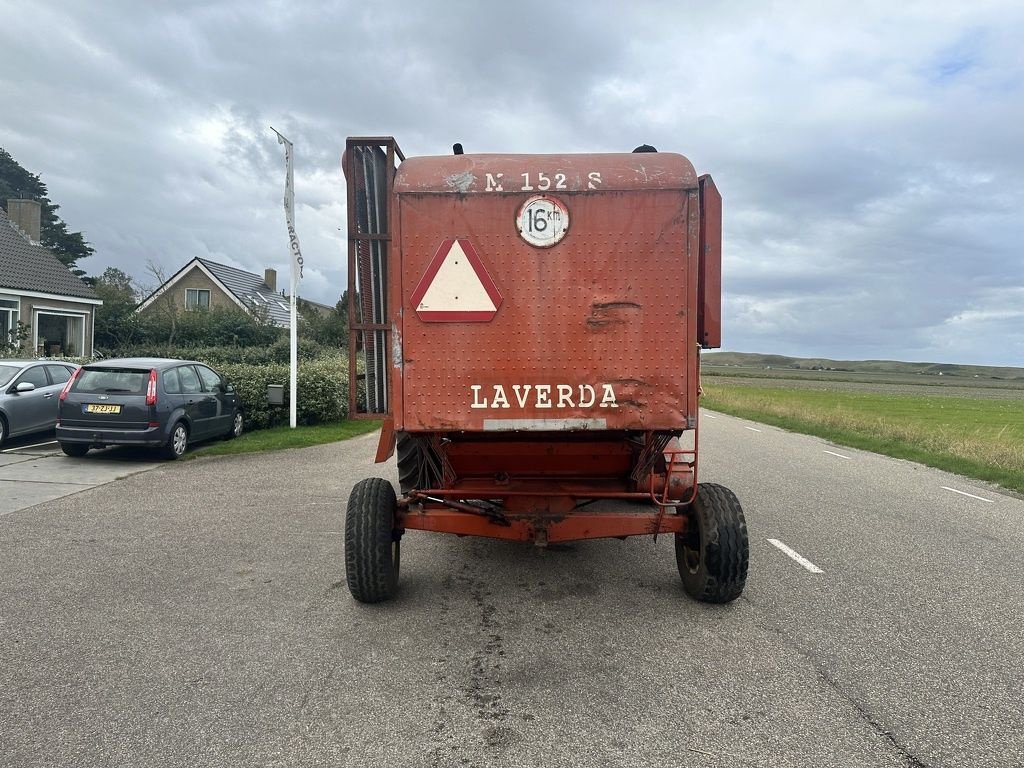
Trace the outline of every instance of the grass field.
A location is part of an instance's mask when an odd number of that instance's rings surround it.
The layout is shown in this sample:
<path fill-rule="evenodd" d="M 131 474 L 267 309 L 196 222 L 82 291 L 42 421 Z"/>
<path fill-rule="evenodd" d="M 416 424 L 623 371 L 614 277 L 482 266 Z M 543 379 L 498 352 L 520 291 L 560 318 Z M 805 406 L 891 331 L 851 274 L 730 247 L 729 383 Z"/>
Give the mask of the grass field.
<path fill-rule="evenodd" d="M 1024 492 L 1024 385 L 994 388 L 987 382 L 974 385 L 971 379 L 940 385 L 889 380 L 868 381 L 845 373 L 827 381 L 780 375 L 759 376 L 754 371 L 741 376 L 709 375 L 703 371 L 704 407 L 825 438 L 834 442 L 910 460 L 995 483 L 1015 491 Z"/>
<path fill-rule="evenodd" d="M 202 456 L 218 456 L 306 447 L 344 440 L 380 429 L 382 421 L 375 419 L 353 419 L 335 423 L 310 426 L 299 426 L 294 429 L 284 426 L 245 433 L 235 440 L 210 442 L 196 447 L 195 451 L 188 453 L 187 458 L 196 458 Z"/>

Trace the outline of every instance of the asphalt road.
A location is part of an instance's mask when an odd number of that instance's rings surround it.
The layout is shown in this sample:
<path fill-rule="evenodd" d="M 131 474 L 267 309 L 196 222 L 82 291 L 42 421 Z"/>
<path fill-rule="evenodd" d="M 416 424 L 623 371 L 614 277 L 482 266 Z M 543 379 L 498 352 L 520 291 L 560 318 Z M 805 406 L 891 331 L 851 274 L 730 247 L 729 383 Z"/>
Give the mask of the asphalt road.
<path fill-rule="evenodd" d="M 556 549 L 411 532 L 403 540 L 402 587 L 397 601 L 379 607 L 356 604 L 346 592 L 342 562 L 343 510 L 351 484 L 366 475 L 396 471 L 371 464 L 376 435 L 306 450 L 172 463 L 0 517 L 0 766 L 1020 766 L 1024 752 L 1024 597 L 1024 501 L 941 472 L 714 414 L 703 423 L 702 479 L 731 486 L 744 502 L 751 535 L 751 569 L 744 597 L 729 606 L 701 606 L 682 595 L 669 537 L 581 543 Z M 769 540 L 805 558 L 804 566 Z"/>

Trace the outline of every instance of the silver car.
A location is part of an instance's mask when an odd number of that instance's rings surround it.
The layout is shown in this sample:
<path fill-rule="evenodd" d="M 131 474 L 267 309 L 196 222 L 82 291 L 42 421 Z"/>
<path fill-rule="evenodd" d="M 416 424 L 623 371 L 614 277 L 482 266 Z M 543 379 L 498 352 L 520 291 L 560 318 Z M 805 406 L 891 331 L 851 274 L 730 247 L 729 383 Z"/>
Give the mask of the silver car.
<path fill-rule="evenodd" d="M 59 399 L 61 391 L 78 366 L 55 361 L 0 359 L 0 446 L 10 437 L 52 430 L 55 426 L 58 417 Z"/>

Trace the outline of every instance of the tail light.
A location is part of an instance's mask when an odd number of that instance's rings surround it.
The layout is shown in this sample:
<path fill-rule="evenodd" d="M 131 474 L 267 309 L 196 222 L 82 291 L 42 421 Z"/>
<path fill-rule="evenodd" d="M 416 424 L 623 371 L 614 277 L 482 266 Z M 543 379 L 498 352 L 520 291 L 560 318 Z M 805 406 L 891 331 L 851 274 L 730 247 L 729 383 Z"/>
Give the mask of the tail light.
<path fill-rule="evenodd" d="M 68 394 L 75 381 L 76 381 L 82 370 L 79 366 L 74 372 L 65 385 L 60 394 L 59 399 L 61 402 L 65 401 Z"/>
<path fill-rule="evenodd" d="M 149 379 L 145 403 L 148 406 L 155 406 L 157 402 L 157 373 L 156 369 L 151 369 Z"/>

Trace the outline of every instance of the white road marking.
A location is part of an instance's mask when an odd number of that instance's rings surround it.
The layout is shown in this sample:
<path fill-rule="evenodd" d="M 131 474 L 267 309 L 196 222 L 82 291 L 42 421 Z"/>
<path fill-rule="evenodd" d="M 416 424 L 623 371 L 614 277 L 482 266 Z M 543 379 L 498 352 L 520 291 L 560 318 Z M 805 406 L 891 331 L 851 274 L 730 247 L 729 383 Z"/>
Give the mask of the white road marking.
<path fill-rule="evenodd" d="M 973 494 L 958 490 L 950 487 L 942 486 L 942 489 L 965 496 L 988 503 L 995 503 L 994 500 L 987 499 Z"/>
<path fill-rule="evenodd" d="M 824 453 L 843 459 L 847 460 L 851 460 L 851 457 L 847 456 L 828 450 L 824 450 Z"/>
<path fill-rule="evenodd" d="M 747 426 L 745 426 L 745 429 L 756 432 L 762 432 L 762 430 Z"/>
<path fill-rule="evenodd" d="M 717 419 L 717 416 L 716 416 L 709 414 L 703 414 L 705 418 L 713 419 Z"/>
<path fill-rule="evenodd" d="M 825 572 L 791 548 L 782 542 L 776 539 L 769 539 L 767 541 L 812 573 L 821 574 Z"/>

